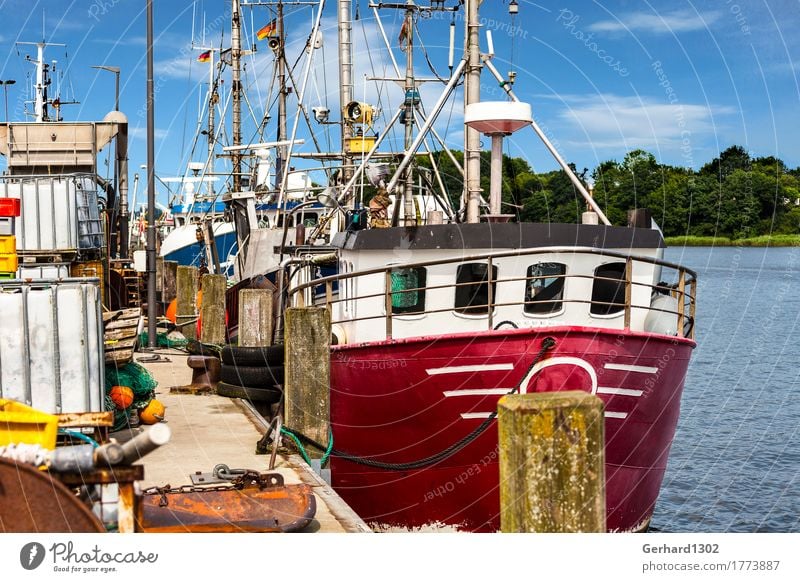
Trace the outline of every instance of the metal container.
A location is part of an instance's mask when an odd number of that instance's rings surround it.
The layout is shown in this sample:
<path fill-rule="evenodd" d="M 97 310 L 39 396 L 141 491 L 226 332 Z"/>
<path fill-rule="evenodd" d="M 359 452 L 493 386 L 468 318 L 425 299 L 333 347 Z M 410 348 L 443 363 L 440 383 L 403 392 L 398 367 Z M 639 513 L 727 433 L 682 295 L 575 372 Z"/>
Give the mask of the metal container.
<path fill-rule="evenodd" d="M 89 177 L 81 175 L 19 178 L 6 177 L 0 184 L 0 198 L 19 198 L 21 202 L 21 215 L 14 220 L 17 239 L 17 250 L 22 253 L 32 252 L 75 251 L 81 249 L 97 249 L 103 246 L 102 224 L 99 216 L 98 197 L 95 183 Z"/>
<path fill-rule="evenodd" d="M 50 263 L 46 264 L 24 263 L 20 262 L 18 267 L 17 274 L 17 279 L 47 279 L 51 280 L 56 279 L 65 279 L 71 276 L 69 263 Z"/>
<path fill-rule="evenodd" d="M 22 402 L 43 412 L 54 413 L 103 411 L 104 407 L 104 350 L 99 281 L 95 279 L 67 279 L 62 281 L 0 281 L 0 397 Z"/>

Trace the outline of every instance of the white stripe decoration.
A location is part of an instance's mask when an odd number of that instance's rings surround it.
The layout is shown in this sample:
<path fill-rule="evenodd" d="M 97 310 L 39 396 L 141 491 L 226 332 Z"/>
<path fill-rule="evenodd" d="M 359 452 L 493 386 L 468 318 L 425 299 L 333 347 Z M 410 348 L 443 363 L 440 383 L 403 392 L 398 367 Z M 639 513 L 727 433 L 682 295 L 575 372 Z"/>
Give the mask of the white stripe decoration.
<path fill-rule="evenodd" d="M 456 373 L 471 372 L 496 371 L 505 370 L 513 370 L 514 366 L 513 363 L 504 363 L 500 364 L 469 365 L 461 366 L 454 366 L 435 368 L 426 369 L 426 374 L 431 375 L 452 374 Z"/>
<path fill-rule="evenodd" d="M 644 394 L 642 390 L 631 389 L 611 387 L 597 387 L 597 394 L 621 395 L 638 397 Z"/>
<path fill-rule="evenodd" d="M 445 397 L 470 396 L 504 395 L 510 392 L 511 388 L 495 388 L 493 389 L 468 389 L 445 391 L 443 393 Z"/>
<path fill-rule="evenodd" d="M 625 419 L 628 415 L 628 413 L 622 412 L 616 412 L 606 411 L 604 414 L 605 418 Z"/>
<path fill-rule="evenodd" d="M 475 412 L 471 413 L 462 413 L 461 415 L 462 419 L 485 419 L 490 417 L 494 413 L 488 412 Z"/>
<path fill-rule="evenodd" d="M 611 370 L 617 370 L 652 374 L 658 372 L 658 367 L 641 366 L 621 364 L 607 363 L 604 368 Z"/>

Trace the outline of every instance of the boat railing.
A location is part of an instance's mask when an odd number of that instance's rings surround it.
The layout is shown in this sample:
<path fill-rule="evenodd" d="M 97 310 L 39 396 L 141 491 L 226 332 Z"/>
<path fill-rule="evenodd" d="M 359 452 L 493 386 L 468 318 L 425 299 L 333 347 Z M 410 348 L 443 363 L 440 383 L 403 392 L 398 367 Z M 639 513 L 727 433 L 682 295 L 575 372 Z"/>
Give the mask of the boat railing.
<path fill-rule="evenodd" d="M 697 283 L 697 277 L 694 271 L 678 264 L 647 256 L 634 256 L 616 251 L 586 247 L 545 247 L 527 250 L 517 250 L 468 255 L 455 258 L 389 265 L 371 269 L 317 278 L 294 285 L 289 290 L 289 305 L 299 306 L 316 305 L 327 307 L 332 314 L 332 324 L 340 324 L 383 320 L 386 340 L 392 338 L 395 319 L 452 312 L 485 315 L 488 329 L 495 329 L 497 308 L 520 306 L 524 309 L 528 306 L 562 304 L 585 304 L 608 309 L 607 315 L 615 317 L 622 313 L 624 330 L 631 330 L 632 313 L 638 309 L 674 317 L 677 336 L 694 339 Z M 499 259 L 565 253 L 590 255 L 621 259 L 625 261 L 624 278 L 617 278 L 584 273 L 507 277 L 494 277 L 494 267 Z M 524 281 L 527 285 L 536 280 L 557 280 L 605 281 L 611 285 L 624 285 L 624 299 L 615 296 L 609 300 L 569 297 L 562 293 L 559 298 L 527 299 L 516 301 L 496 301 L 496 287 L 502 284 Z M 399 271 L 445 265 L 459 265 L 486 261 L 486 276 L 483 280 L 392 289 L 392 274 Z M 470 288 L 476 289 L 485 285 L 486 301 L 465 306 L 450 305 L 445 307 L 396 312 L 395 306 L 404 302 L 394 300 L 405 295 L 444 289 Z M 334 306 L 382 298 L 382 313 L 333 319 Z M 634 266 L 638 263 L 661 267 L 663 279 L 665 268 L 673 272 L 672 282 L 660 281 L 654 283 L 634 280 Z M 341 294 L 333 290 L 354 289 L 353 280 L 382 276 L 382 289 L 358 295 Z M 635 295 L 651 298 L 658 295 L 671 296 L 676 302 L 666 307 L 657 307 L 651 301 L 646 304 L 636 303 L 632 300 Z M 643 288 L 650 291 L 643 294 L 634 291 Z"/>

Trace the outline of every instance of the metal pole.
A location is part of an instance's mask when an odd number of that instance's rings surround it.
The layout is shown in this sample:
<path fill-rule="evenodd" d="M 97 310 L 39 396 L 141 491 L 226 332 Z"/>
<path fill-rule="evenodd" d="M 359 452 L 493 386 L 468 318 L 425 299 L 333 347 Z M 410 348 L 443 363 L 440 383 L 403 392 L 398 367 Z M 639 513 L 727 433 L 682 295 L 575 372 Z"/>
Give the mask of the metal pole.
<path fill-rule="evenodd" d="M 146 51 L 147 65 L 147 162 L 148 184 L 147 213 L 147 247 L 146 251 L 147 291 L 148 346 L 151 349 L 156 347 L 156 256 L 155 202 L 154 101 L 153 33 L 153 11 L 152 0 L 147 0 L 146 6 L 147 28 L 147 47 Z"/>
<path fill-rule="evenodd" d="M 406 10 L 404 26 L 406 31 L 406 66 L 404 87 L 405 91 L 405 124 L 404 147 L 407 153 L 413 142 L 414 108 L 416 86 L 414 76 L 413 60 L 414 32 L 413 10 L 410 8 Z M 408 226 L 416 224 L 414 209 L 413 188 L 413 174 L 410 165 L 403 176 L 404 185 L 403 194 L 403 201 L 404 225 Z"/>
<path fill-rule="evenodd" d="M 352 4 L 351 0 L 338 0 L 338 30 L 339 52 L 340 100 L 340 114 L 342 118 L 342 181 L 347 182 L 353 175 L 353 157 L 349 152 L 350 139 L 353 135 L 352 125 L 344 119 L 344 109 L 353 99 L 352 63 L 351 18 L 351 10 Z"/>
<path fill-rule="evenodd" d="M 284 46 L 285 40 L 283 3 L 279 2 L 277 7 L 276 28 L 279 44 L 277 56 L 278 100 L 278 122 L 277 141 L 280 142 L 287 140 L 287 102 L 286 67 Z M 282 178 L 284 164 L 289 162 L 286 158 L 287 150 L 287 146 L 278 146 L 276 149 L 276 159 L 275 163 L 276 189 L 278 186 L 278 180 Z"/>
<path fill-rule="evenodd" d="M 121 71 L 117 70 L 112 72 L 116 73 L 115 74 L 115 111 L 119 111 L 119 88 L 120 76 L 120 72 Z"/>
<path fill-rule="evenodd" d="M 232 74 L 232 98 L 233 102 L 232 119 L 232 139 L 233 145 L 242 145 L 241 134 L 241 13 L 239 0 L 232 0 L 232 23 L 231 46 Z M 233 192 L 241 192 L 241 176 L 242 166 L 241 153 L 237 151 L 232 154 L 233 172 Z"/>
<path fill-rule="evenodd" d="M 480 28 L 478 0 L 466 0 L 466 14 L 467 18 L 466 35 L 466 56 L 468 63 L 465 79 L 465 108 L 470 104 L 480 102 L 480 82 L 481 66 L 479 46 L 479 32 Z M 480 195 L 481 191 L 480 182 L 480 135 L 478 131 L 466 126 L 465 131 L 465 194 L 467 209 L 467 223 L 477 223 L 480 219 L 479 213 Z"/>

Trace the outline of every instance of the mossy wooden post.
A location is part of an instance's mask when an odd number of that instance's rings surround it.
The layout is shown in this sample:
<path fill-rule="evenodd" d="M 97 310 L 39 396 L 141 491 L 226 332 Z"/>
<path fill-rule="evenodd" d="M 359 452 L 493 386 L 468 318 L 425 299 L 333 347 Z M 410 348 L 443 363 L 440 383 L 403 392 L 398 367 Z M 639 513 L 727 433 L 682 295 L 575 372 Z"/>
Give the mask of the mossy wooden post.
<path fill-rule="evenodd" d="M 189 266 L 177 266 L 177 287 L 176 324 L 183 335 L 188 339 L 196 339 L 196 327 L 195 323 L 197 316 L 196 300 L 198 288 L 198 268 Z"/>
<path fill-rule="evenodd" d="M 202 296 L 201 315 L 202 320 L 201 339 L 203 343 L 220 345 L 225 343 L 225 304 L 226 276 L 206 274 L 202 276 L 201 287 L 203 292 Z"/>
<path fill-rule="evenodd" d="M 164 261 L 164 270 L 163 291 L 162 300 L 166 303 L 170 303 L 177 295 L 177 273 L 178 263 L 174 261 Z"/>
<path fill-rule="evenodd" d="M 262 347 L 271 345 L 273 329 L 272 318 L 273 292 L 269 289 L 242 289 L 239 293 L 239 345 L 247 347 Z"/>
<path fill-rule="evenodd" d="M 504 396 L 498 403 L 501 527 L 502 532 L 606 532 L 603 402 L 597 396 L 578 391 Z"/>
<path fill-rule="evenodd" d="M 156 257 L 156 291 L 160 301 L 164 301 L 163 294 L 164 270 L 164 257 Z"/>
<path fill-rule="evenodd" d="M 285 316 L 285 380 L 284 384 L 285 406 L 285 423 L 287 427 L 300 431 L 320 443 L 327 444 L 329 435 L 330 350 L 331 319 L 329 311 L 325 308 L 308 307 L 304 308 L 287 308 Z"/>

